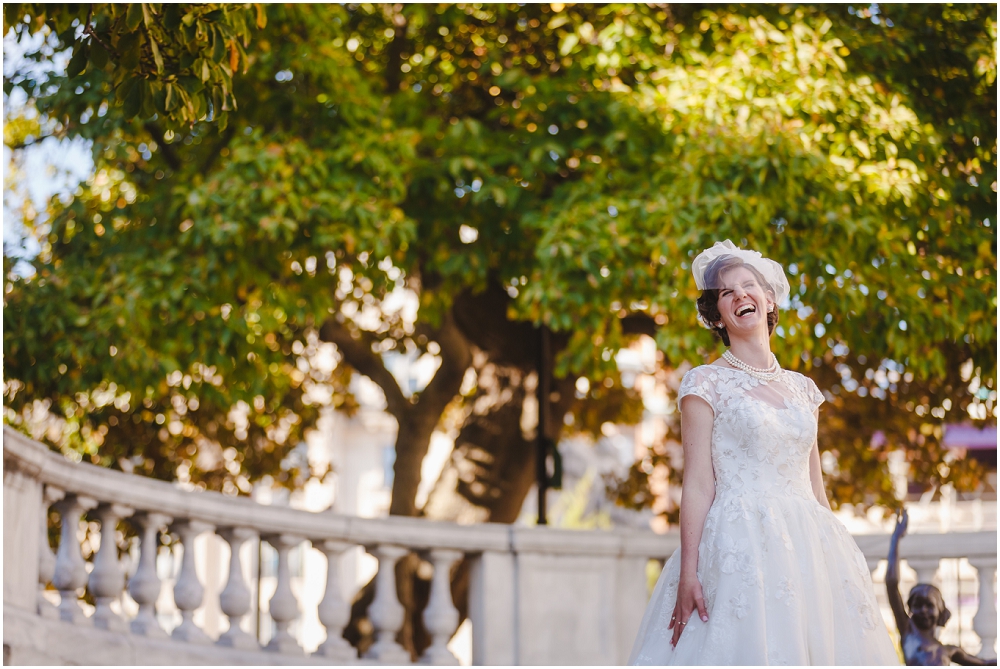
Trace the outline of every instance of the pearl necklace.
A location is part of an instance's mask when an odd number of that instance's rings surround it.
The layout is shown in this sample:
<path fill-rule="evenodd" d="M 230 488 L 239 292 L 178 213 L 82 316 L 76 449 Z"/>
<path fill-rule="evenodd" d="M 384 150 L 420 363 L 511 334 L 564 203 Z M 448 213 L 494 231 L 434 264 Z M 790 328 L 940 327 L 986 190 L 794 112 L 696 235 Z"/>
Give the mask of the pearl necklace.
<path fill-rule="evenodd" d="M 722 357 L 735 368 L 745 372 L 754 378 L 762 382 L 769 382 L 777 379 L 782 370 L 774 354 L 771 355 L 772 363 L 768 368 L 764 369 L 753 367 L 737 357 L 730 350 L 726 350 Z"/>

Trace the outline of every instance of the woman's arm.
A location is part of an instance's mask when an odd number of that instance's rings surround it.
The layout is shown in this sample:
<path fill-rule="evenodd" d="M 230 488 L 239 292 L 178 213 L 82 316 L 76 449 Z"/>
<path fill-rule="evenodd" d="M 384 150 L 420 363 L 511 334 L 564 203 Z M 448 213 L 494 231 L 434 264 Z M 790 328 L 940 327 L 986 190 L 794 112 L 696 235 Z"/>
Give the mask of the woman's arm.
<path fill-rule="evenodd" d="M 819 503 L 829 509 L 831 508 L 826 492 L 825 484 L 824 484 L 818 445 L 818 440 L 815 440 L 810 455 L 809 469 L 811 486 L 815 496 Z M 818 422 L 818 408 L 815 413 Z"/>
<path fill-rule="evenodd" d="M 715 478 L 711 455 L 711 441 L 714 418 L 713 410 L 705 400 L 696 396 L 686 396 L 681 401 L 681 424 L 684 455 L 684 470 L 680 516 L 681 536 L 681 572 L 674 618 L 670 626 L 674 631 L 672 643 L 676 644 L 692 612 L 697 609 L 702 620 L 707 621 L 708 617 L 700 583 L 697 576 L 698 554 L 706 517 L 715 497 Z"/>
<path fill-rule="evenodd" d="M 821 466 L 818 443 L 814 442 L 811 453 L 809 466 L 811 487 L 815 496 L 819 503 L 829 509 L 831 508 L 826 492 Z"/>

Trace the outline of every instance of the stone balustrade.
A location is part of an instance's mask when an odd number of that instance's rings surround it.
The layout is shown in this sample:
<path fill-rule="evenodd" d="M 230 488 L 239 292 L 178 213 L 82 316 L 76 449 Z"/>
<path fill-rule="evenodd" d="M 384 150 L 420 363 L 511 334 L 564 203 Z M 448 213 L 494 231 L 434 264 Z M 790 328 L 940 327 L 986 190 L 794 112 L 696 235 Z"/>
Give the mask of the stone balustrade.
<path fill-rule="evenodd" d="M 659 535 L 638 530 L 576 531 L 489 524 L 466 526 L 409 518 L 366 519 L 262 505 L 249 499 L 185 490 L 176 485 L 73 462 L 4 427 L 4 664 L 410 664 L 457 665 L 448 643 L 460 621 L 451 590 L 452 569 L 465 557 L 470 563 L 468 615 L 472 628 L 472 659 L 475 664 L 622 664 L 626 659 L 648 597 L 649 560 L 665 560 L 679 545 L 677 534 Z M 907 536 L 902 549 L 912 565 L 933 577 L 935 559 L 964 556 L 982 574 L 975 630 L 983 640 L 983 656 L 992 656 L 996 632 L 995 594 L 996 532 Z M 342 636 L 351 614 L 342 584 L 341 557 L 359 545 L 378 562 L 374 598 L 367 612 L 376 638 L 362 658 Z M 412 658 L 396 640 L 405 618 L 396 587 L 396 563 L 414 553 L 432 567 L 429 599 L 422 618 L 432 641 L 420 658 Z M 292 586 L 292 552 L 303 545 L 313 547 L 327 562 L 325 589 L 315 611 L 326 632 L 326 640 L 308 655 L 292 630 L 304 609 Z M 240 625 L 250 612 L 252 596 L 241 559 L 241 546 L 260 541 L 277 552 L 276 585 L 267 610 L 277 629 L 264 646 Z M 169 532 L 181 560 L 172 594 L 181 622 L 167 632 L 159 623 L 156 608 L 164 587 L 156 570 L 157 556 L 164 532 Z M 214 534 L 230 548 L 223 590 L 208 596 L 196 568 L 197 537 Z M 137 534 L 137 556 L 127 571 L 119 554 L 115 529 L 127 521 Z M 230 624 L 222 633 L 208 634 L 195 614 L 210 598 Z M 80 520 L 85 516 L 99 525 L 99 544 L 88 565 L 81 547 Z M 886 535 L 857 537 L 873 569 L 888 550 Z M 62 528 L 55 554 L 47 537 L 50 511 L 58 514 Z M 137 612 L 127 620 L 119 603 L 127 593 Z M 44 595 L 58 590 L 58 607 Z M 93 605 L 82 605 L 85 588 Z"/>

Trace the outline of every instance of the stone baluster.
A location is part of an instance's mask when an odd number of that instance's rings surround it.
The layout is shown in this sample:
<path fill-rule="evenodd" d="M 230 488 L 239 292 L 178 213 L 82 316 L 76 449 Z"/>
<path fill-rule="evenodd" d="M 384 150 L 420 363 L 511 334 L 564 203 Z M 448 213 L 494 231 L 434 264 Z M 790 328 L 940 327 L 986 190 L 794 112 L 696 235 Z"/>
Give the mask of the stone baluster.
<path fill-rule="evenodd" d="M 244 577 L 240 551 L 245 542 L 256 537 L 256 532 L 248 528 L 234 527 L 220 533 L 230 546 L 231 552 L 227 584 L 220 595 L 220 607 L 229 619 L 229 629 L 221 635 L 216 644 L 222 646 L 248 650 L 259 650 L 257 639 L 241 629 L 240 623 L 251 607 L 251 593 Z"/>
<path fill-rule="evenodd" d="M 326 630 L 326 640 L 317 649 L 316 654 L 343 664 L 357 658 L 357 654 L 353 647 L 343 638 L 343 630 L 350 619 L 350 604 L 343 598 L 340 582 L 340 556 L 354 545 L 334 540 L 327 540 L 315 546 L 327 557 L 327 576 L 324 596 L 318 607 L 318 616 Z"/>
<path fill-rule="evenodd" d="M 447 645 L 459 622 L 459 613 L 452 601 L 451 582 L 451 568 L 463 555 L 462 551 L 443 549 L 432 549 L 429 554 L 434 569 L 429 600 L 422 616 L 425 626 L 432 636 L 432 641 L 419 660 L 422 664 L 458 666 L 459 662 Z"/>
<path fill-rule="evenodd" d="M 921 583 L 938 585 L 939 582 L 937 576 L 940 564 L 940 558 L 934 557 L 907 557 L 906 561 L 909 567 L 913 569 L 916 573 L 917 583 Z"/>
<path fill-rule="evenodd" d="M 54 503 L 64 498 L 66 494 L 61 490 L 52 486 L 45 486 L 42 503 L 41 514 L 39 557 L 39 589 L 37 601 L 37 610 L 39 615 L 45 618 L 54 619 L 59 619 L 59 609 L 50 602 L 43 594 L 54 577 L 56 566 L 56 556 L 49 545 L 48 522 L 49 507 Z"/>
<path fill-rule="evenodd" d="M 396 641 L 396 637 L 403 625 L 405 612 L 404 608 L 398 600 L 396 585 L 395 567 L 398 560 L 409 553 L 408 549 L 392 545 L 378 545 L 371 549 L 365 549 L 378 559 L 378 570 L 375 581 L 375 595 L 367 613 L 375 629 L 376 641 L 367 650 L 365 657 L 386 664 L 408 664 L 411 660 L 409 653 Z"/>
<path fill-rule="evenodd" d="M 202 534 L 214 529 L 212 525 L 194 520 L 184 520 L 174 524 L 174 528 L 180 537 L 183 549 L 181 568 L 174 589 L 174 601 L 182 616 L 182 623 L 171 632 L 174 639 L 191 643 L 212 643 L 209 638 L 193 621 L 194 612 L 202 604 L 204 589 L 197 576 L 194 551 L 195 540 Z"/>
<path fill-rule="evenodd" d="M 269 613 L 276 625 L 276 633 L 266 647 L 267 650 L 289 654 L 302 654 L 303 650 L 288 629 L 291 623 L 299 614 L 299 607 L 291 587 L 291 579 L 289 559 L 291 549 L 303 542 L 303 538 L 297 536 L 284 534 L 265 536 L 266 541 L 274 547 L 278 555 L 276 590 L 269 602 Z"/>
<path fill-rule="evenodd" d="M 161 591 L 161 582 L 157 574 L 156 563 L 159 546 L 159 531 L 173 520 L 168 516 L 156 513 L 142 513 L 135 518 L 140 530 L 140 553 L 137 571 L 129 582 L 128 591 L 133 600 L 138 604 L 138 613 L 131 623 L 132 633 L 155 638 L 166 638 L 167 634 L 160 626 L 156 618 L 155 605 Z"/>
<path fill-rule="evenodd" d="M 995 659 L 997 655 L 994 649 L 997 636 L 997 622 L 996 595 L 994 587 L 996 579 L 997 557 L 993 556 L 977 556 L 969 558 L 969 563 L 978 571 L 979 589 L 978 596 L 979 604 L 978 609 L 973 619 L 973 628 L 982 641 L 982 646 L 979 652 L 978 657 L 986 659 Z"/>
<path fill-rule="evenodd" d="M 79 624 L 91 624 L 90 619 L 86 617 L 78 599 L 80 589 L 84 588 L 87 582 L 86 563 L 81 552 L 81 546 L 77 536 L 82 513 L 97 506 L 97 501 L 88 497 L 77 495 L 68 495 L 54 505 L 61 517 L 61 527 L 60 544 L 58 548 L 53 583 L 59 591 L 61 599 L 59 607 L 60 619 Z"/>
<path fill-rule="evenodd" d="M 89 581 L 89 587 L 96 604 L 93 622 L 96 627 L 113 631 L 125 632 L 128 628 L 125 621 L 109 606 L 120 597 L 125 588 L 125 577 L 124 568 L 119 559 L 116 538 L 118 520 L 134 513 L 131 508 L 115 504 L 101 504 L 95 512 L 101 524 L 101 537 L 99 550 L 94 559 Z"/>

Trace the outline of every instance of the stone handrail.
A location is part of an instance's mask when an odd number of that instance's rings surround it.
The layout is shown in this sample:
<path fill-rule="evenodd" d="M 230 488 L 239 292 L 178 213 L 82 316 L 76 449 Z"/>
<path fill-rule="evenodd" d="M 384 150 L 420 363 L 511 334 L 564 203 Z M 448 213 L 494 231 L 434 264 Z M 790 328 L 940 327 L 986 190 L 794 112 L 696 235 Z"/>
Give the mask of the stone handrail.
<path fill-rule="evenodd" d="M 4 430 L 4 461 L 17 460 L 15 466 L 44 484 L 64 491 L 97 499 L 106 504 L 120 504 L 134 509 L 160 513 L 172 517 L 204 522 L 217 527 L 242 526 L 252 527 L 261 534 L 284 533 L 307 536 L 313 539 L 339 539 L 361 545 L 383 542 L 387 538 L 415 549 L 452 548 L 470 552 L 515 550 L 520 547 L 539 550 L 554 544 L 563 552 L 633 555 L 658 558 L 667 558 L 677 546 L 676 542 L 648 532 L 602 533 L 602 540 L 597 542 L 574 531 L 548 530 L 559 537 L 541 537 L 531 529 L 493 523 L 466 525 L 403 517 L 363 518 L 325 513 L 320 514 L 260 504 L 245 497 L 229 496 L 210 491 L 188 492 L 171 483 L 128 474 L 85 463 L 74 463 L 6 426 Z"/>
<path fill-rule="evenodd" d="M 626 659 L 648 595 L 646 567 L 650 559 L 664 560 L 680 545 L 677 533 L 658 535 L 641 530 L 577 531 L 492 524 L 463 526 L 412 518 L 367 519 L 263 505 L 249 499 L 183 489 L 176 485 L 69 460 L 6 426 L 4 430 L 4 662 L 107 663 L 203 663 L 410 663 L 412 658 L 395 640 L 404 618 L 391 566 L 409 553 L 418 553 L 433 566 L 430 597 L 422 619 L 433 641 L 418 661 L 431 664 L 457 664 L 447 645 L 460 620 L 449 588 L 451 569 L 464 557 L 470 560 L 469 618 L 472 624 L 472 660 L 477 664 L 621 664 Z M 995 596 L 996 532 L 913 536 L 905 537 L 902 550 L 919 575 L 933 577 L 938 559 L 967 556 L 972 565 L 992 578 L 980 578 L 980 608 L 974 624 L 989 657 L 996 637 Z M 326 585 L 317 613 L 327 639 L 308 657 L 289 628 L 302 612 L 290 583 L 290 551 L 303 543 L 318 549 L 328 561 Z M 358 545 L 378 560 L 374 599 L 368 611 L 376 639 L 361 659 L 341 635 L 350 618 L 350 606 L 341 593 L 340 557 Z M 277 553 L 276 587 L 268 609 L 278 631 L 264 648 L 239 623 L 251 611 L 250 592 L 240 560 L 240 547 L 255 539 L 270 544 Z M 231 625 L 215 640 L 195 624 L 194 614 L 206 597 L 195 566 L 195 538 L 215 532 L 232 547 L 227 581 L 217 601 Z M 162 587 L 155 565 L 160 533 L 167 528 L 179 539 L 183 558 L 172 596 L 182 620 L 168 635 L 158 622 L 155 609 Z M 115 527 L 125 517 L 137 529 L 139 546 L 138 568 L 127 583 L 115 541 Z M 89 574 L 77 534 L 80 518 L 87 512 L 101 524 L 101 540 Z M 856 536 L 873 570 L 888 549 L 887 535 Z M 62 516 L 62 532 L 58 550 L 53 556 L 46 534 L 50 507 Z M 139 607 L 133 620 L 126 620 L 111 606 L 126 591 Z M 79 602 L 85 586 L 95 601 L 93 613 L 87 616 Z M 60 593 L 58 608 L 41 594 L 52 584 Z M 60 626 L 58 633 L 32 634 L 33 628 Z M 94 648 L 119 648 L 120 654 L 110 659 Z"/>

